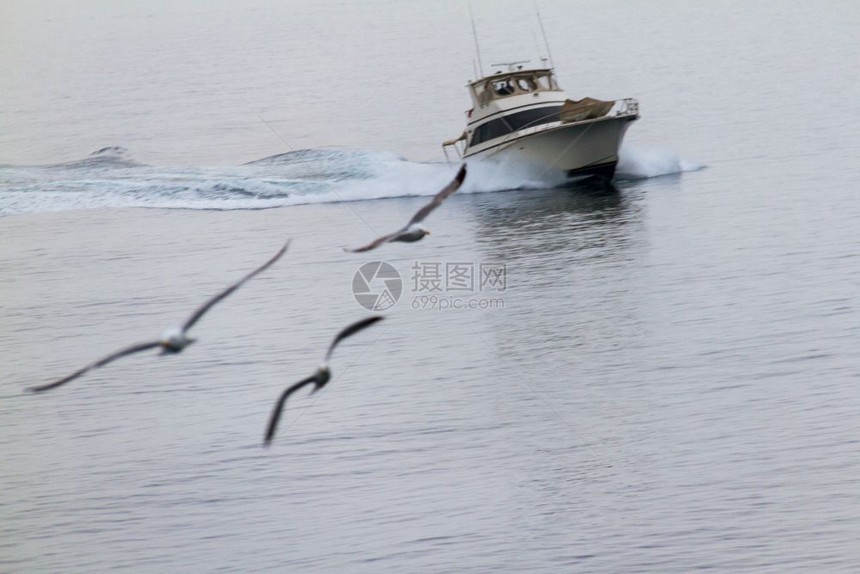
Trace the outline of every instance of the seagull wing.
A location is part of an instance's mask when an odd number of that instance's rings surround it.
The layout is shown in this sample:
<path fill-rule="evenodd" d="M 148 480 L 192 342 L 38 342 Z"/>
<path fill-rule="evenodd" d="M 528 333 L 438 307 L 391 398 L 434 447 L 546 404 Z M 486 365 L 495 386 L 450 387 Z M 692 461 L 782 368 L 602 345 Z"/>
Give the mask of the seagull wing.
<path fill-rule="evenodd" d="M 365 246 L 355 249 L 344 249 L 345 251 L 350 252 L 356 253 L 369 251 L 389 241 L 399 233 L 405 230 L 404 228 L 398 231 L 378 238 L 369 244 Z"/>
<path fill-rule="evenodd" d="M 289 246 L 290 242 L 289 239 L 286 243 L 274 256 L 261 266 L 248 274 L 240 280 L 229 287 L 212 298 L 194 312 L 194 313 L 185 323 L 182 327 L 182 331 L 185 332 L 191 328 L 211 307 L 228 296 L 250 279 L 263 271 L 273 264 L 285 253 Z"/>
<path fill-rule="evenodd" d="M 435 195 L 431 201 L 420 209 L 412 218 L 407 225 L 406 229 L 412 225 L 420 222 L 424 219 L 435 209 L 451 195 L 458 190 L 465 178 L 466 174 L 466 165 L 464 164 L 460 169 L 454 179 L 448 185 Z"/>
<path fill-rule="evenodd" d="M 123 349 L 105 357 L 61 379 L 51 383 L 39 386 L 31 387 L 27 389 L 32 392 L 43 392 L 58 387 L 75 379 L 87 372 L 91 370 L 105 365 L 115 360 L 125 356 L 150 349 L 160 347 L 160 341 L 141 343 Z"/>
<path fill-rule="evenodd" d="M 317 378 L 317 374 L 315 374 L 287 388 L 281 395 L 271 415 L 264 440 L 264 444 L 268 446 L 274 438 L 279 420 L 285 404 L 289 396 L 294 392 L 309 384 L 316 382 Z"/>
<path fill-rule="evenodd" d="M 424 219 L 446 199 L 460 187 L 466 176 L 466 165 L 464 164 L 461 168 L 456 176 L 448 185 L 435 195 L 431 201 L 420 209 L 403 228 L 393 233 L 378 238 L 371 243 L 363 247 L 351 250 L 345 248 L 345 251 L 356 253 L 369 251 L 392 239 L 399 234 L 405 231 L 412 225 L 420 222 Z"/>
<path fill-rule="evenodd" d="M 354 323 L 344 329 L 335 337 L 330 346 L 325 357 L 325 362 L 328 363 L 329 359 L 338 343 L 342 340 L 385 318 L 381 316 L 373 316 Z"/>

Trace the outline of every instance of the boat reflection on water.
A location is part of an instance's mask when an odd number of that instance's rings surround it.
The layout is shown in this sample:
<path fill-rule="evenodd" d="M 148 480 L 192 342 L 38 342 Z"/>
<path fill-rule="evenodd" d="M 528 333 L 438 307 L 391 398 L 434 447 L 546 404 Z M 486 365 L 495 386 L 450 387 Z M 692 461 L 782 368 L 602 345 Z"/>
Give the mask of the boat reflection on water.
<path fill-rule="evenodd" d="M 635 189 L 621 192 L 612 184 L 590 182 L 575 189 L 557 188 L 469 196 L 478 228 L 475 244 L 482 261 L 505 265 L 506 285 L 504 311 L 486 313 L 487 335 L 498 352 L 524 369 L 532 368 L 548 377 L 553 373 L 544 371 L 548 360 L 563 364 L 584 345 L 603 353 L 640 345 L 642 333 L 637 291 L 648 243 L 641 198 Z M 512 317 L 523 328 L 509 329 Z"/>
<path fill-rule="evenodd" d="M 559 188 L 476 195 L 470 197 L 475 219 L 480 228 L 476 238 L 477 245 L 487 258 L 522 262 L 523 265 L 541 267 L 551 261 L 555 265 L 580 263 L 583 257 L 609 257 L 627 248 L 631 242 L 630 236 L 641 226 L 638 203 L 626 196 L 612 183 L 604 179 L 591 179 Z"/>

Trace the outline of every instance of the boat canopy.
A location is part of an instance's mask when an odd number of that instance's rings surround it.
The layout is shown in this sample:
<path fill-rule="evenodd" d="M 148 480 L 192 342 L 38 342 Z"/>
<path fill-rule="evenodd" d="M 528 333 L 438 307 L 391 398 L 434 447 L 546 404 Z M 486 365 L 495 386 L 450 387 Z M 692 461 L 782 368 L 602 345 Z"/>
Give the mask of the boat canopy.
<path fill-rule="evenodd" d="M 477 80 L 469 85 L 471 95 L 476 106 L 484 106 L 494 100 L 510 96 L 545 91 L 559 91 L 560 89 L 556 82 L 551 69 L 539 69 L 535 70 L 520 70 L 513 72 L 502 72 Z"/>

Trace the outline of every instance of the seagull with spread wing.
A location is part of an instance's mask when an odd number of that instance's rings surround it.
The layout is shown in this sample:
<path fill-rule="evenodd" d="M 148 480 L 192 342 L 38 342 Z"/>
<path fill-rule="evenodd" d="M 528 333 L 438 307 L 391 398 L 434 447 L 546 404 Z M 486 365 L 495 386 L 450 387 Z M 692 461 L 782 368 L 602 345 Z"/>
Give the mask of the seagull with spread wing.
<path fill-rule="evenodd" d="M 286 389 L 279 398 L 271 415 L 264 440 L 264 445 L 269 446 L 275 435 L 278 423 L 285 404 L 289 396 L 305 386 L 314 383 L 312 394 L 327 384 L 331 377 L 331 373 L 328 362 L 335 348 L 340 341 L 358 332 L 383 319 L 383 316 L 372 316 L 352 324 L 339 332 L 330 345 L 323 364 L 319 367 L 313 375 L 294 384 Z"/>
<path fill-rule="evenodd" d="M 216 304 L 235 291 L 250 279 L 263 271 L 276 262 L 287 250 L 290 242 L 288 242 L 268 261 L 229 287 L 213 297 L 195 311 L 187 321 L 180 327 L 171 329 L 165 332 L 159 340 L 136 344 L 111 354 L 63 378 L 51 383 L 39 386 L 30 387 L 28 390 L 32 392 L 43 392 L 63 385 L 81 376 L 91 370 L 101 367 L 118 359 L 129 355 L 160 347 L 162 350 L 161 355 L 178 353 L 197 340 L 187 336 L 187 331 L 196 324 L 200 318 Z"/>
<path fill-rule="evenodd" d="M 435 195 L 431 201 L 420 209 L 403 228 L 393 233 L 378 238 L 366 246 L 355 249 L 343 249 L 346 251 L 356 253 L 369 251 L 387 242 L 415 242 L 430 234 L 429 230 L 420 224 L 430 213 L 438 207 L 451 195 L 459 189 L 466 176 L 466 165 L 464 164 L 460 169 L 455 177 L 448 185 Z"/>

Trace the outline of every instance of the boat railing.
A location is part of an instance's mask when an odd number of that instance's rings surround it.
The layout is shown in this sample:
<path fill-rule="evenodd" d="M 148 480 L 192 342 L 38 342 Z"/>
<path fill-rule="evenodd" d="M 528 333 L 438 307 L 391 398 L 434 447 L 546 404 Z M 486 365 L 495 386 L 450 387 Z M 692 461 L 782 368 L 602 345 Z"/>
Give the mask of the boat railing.
<path fill-rule="evenodd" d="M 464 154 L 466 143 L 467 133 L 464 131 L 459 137 L 442 143 L 442 149 L 448 164 L 451 161 L 448 155 L 448 148 L 451 147 L 456 151 L 460 159 L 462 159 Z"/>

